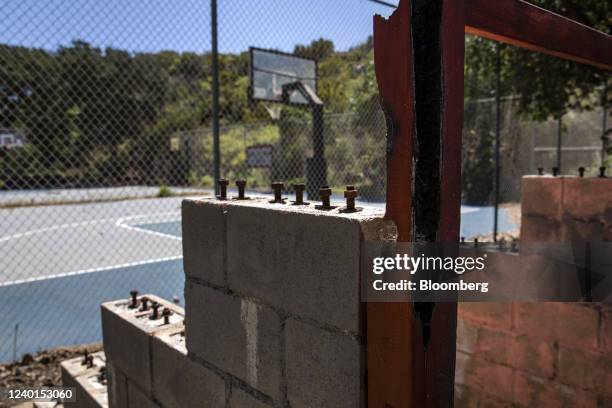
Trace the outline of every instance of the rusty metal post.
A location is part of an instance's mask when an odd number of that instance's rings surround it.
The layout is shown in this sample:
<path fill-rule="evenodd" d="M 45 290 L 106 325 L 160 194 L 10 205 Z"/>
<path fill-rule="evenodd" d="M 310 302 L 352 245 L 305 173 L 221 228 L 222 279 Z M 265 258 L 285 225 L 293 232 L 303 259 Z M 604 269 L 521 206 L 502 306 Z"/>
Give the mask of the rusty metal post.
<path fill-rule="evenodd" d="M 375 66 L 381 101 L 388 123 L 387 197 L 386 218 L 396 221 L 399 242 L 423 241 L 455 243 L 459 241 L 461 138 L 463 111 L 464 13 L 462 0 L 440 0 L 425 2 L 401 0 L 398 8 L 387 21 L 376 15 L 374 23 Z M 374 407 L 448 407 L 453 405 L 456 322 L 456 303 L 367 303 L 367 320 L 368 405 Z M 412 149 L 418 143 L 419 151 Z"/>

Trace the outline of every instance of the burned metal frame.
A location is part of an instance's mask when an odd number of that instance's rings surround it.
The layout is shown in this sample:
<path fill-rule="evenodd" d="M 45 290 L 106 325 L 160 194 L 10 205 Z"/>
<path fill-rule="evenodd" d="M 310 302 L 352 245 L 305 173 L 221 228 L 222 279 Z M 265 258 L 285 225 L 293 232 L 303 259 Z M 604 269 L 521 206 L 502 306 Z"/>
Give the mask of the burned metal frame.
<path fill-rule="evenodd" d="M 399 240 L 404 242 L 431 241 L 451 243 L 459 241 L 461 182 L 461 139 L 463 120 L 463 93 L 464 37 L 468 33 L 612 71 L 612 37 L 586 26 L 521 0 L 401 0 L 395 12 L 386 20 L 378 15 L 374 17 L 375 70 L 379 88 L 381 106 L 387 118 L 387 175 L 386 218 L 396 222 Z M 368 407 L 447 407 L 453 405 L 457 303 L 368 303 L 366 307 Z"/>

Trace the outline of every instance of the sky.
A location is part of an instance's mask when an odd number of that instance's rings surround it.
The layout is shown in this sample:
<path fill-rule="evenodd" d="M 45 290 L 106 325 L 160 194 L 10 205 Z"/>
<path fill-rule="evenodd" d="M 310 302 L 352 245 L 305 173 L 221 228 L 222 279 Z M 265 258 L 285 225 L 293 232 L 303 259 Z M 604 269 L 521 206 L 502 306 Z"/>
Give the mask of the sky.
<path fill-rule="evenodd" d="M 210 0 L 0 0 L 0 43 L 56 50 L 60 46 L 68 45 L 74 40 L 84 40 L 96 46 L 120 48 L 133 52 L 153 52 L 163 50 L 202 52 L 210 50 L 211 36 Z M 296 44 L 306 44 L 321 37 L 333 40 L 337 50 L 344 50 L 363 42 L 372 32 L 372 18 L 374 14 L 389 15 L 394 9 L 366 0 L 218 0 L 219 48 L 221 52 L 239 52 L 247 50 L 249 46 L 278 49 L 291 52 Z M 388 0 L 395 4 L 399 0 Z"/>

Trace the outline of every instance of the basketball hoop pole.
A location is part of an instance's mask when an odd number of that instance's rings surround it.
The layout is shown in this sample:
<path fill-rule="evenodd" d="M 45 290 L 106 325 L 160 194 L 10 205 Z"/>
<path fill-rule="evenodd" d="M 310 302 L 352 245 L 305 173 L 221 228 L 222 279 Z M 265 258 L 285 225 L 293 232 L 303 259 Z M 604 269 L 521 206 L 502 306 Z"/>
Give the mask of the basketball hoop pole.
<path fill-rule="evenodd" d="M 307 101 L 312 113 L 312 129 L 313 157 L 307 159 L 307 172 L 306 189 L 309 199 L 319 200 L 319 189 L 327 184 L 327 168 L 324 153 L 324 119 L 323 112 L 324 104 L 312 89 L 307 85 L 301 82 L 294 82 L 283 85 L 283 93 L 282 98 L 284 103 L 290 104 L 290 96 L 292 92 L 299 92 Z"/>

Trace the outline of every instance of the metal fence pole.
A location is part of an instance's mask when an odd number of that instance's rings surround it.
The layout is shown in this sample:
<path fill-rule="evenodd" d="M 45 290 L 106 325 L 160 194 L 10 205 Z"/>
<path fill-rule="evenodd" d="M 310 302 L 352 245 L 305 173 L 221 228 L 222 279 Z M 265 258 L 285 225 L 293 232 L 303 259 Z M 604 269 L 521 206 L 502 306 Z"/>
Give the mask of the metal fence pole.
<path fill-rule="evenodd" d="M 217 0 L 211 0 L 211 25 L 212 31 L 211 35 L 212 47 L 212 122 L 213 144 L 213 171 L 215 194 L 219 194 L 220 164 L 219 120 L 219 78 L 218 55 L 217 4 Z"/>
<path fill-rule="evenodd" d="M 558 170 L 559 174 L 561 174 L 562 154 L 562 117 L 560 114 L 558 119 L 557 140 L 557 149 L 556 166 Z"/>
<path fill-rule="evenodd" d="M 501 102 L 500 98 L 501 86 L 501 57 L 500 52 L 501 50 L 499 42 L 496 45 L 496 93 L 495 97 L 496 107 L 496 123 L 495 146 L 495 177 L 494 218 L 493 239 L 495 243 L 497 241 L 498 227 L 498 219 L 500 191 L 500 138 Z"/>
<path fill-rule="evenodd" d="M 602 115 L 603 113 L 602 122 L 602 138 L 601 161 L 601 166 L 605 166 L 606 161 L 607 149 L 607 132 L 608 100 L 607 94 L 608 92 L 608 81 L 606 81 L 603 91 L 602 98 Z"/>

